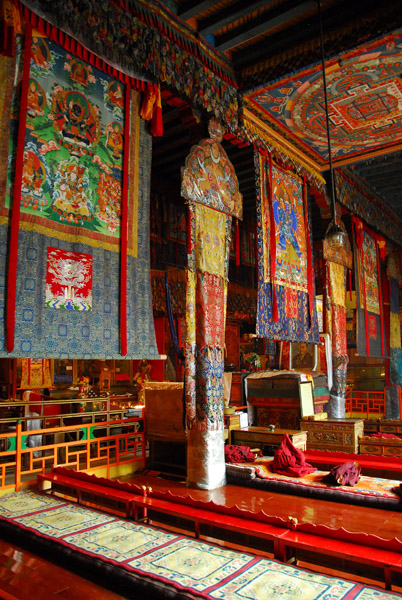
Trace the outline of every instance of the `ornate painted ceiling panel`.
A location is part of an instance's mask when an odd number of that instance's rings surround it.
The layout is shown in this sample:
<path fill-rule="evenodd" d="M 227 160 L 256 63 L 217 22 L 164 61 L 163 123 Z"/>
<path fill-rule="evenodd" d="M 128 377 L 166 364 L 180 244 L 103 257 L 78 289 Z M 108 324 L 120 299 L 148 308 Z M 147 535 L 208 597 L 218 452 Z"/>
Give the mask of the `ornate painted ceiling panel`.
<path fill-rule="evenodd" d="M 392 34 L 326 62 L 326 74 L 332 157 L 335 166 L 345 164 L 399 150 L 402 145 L 402 29 Z M 281 80 L 260 87 L 245 95 L 245 104 L 269 126 L 279 131 L 320 164 L 324 170 L 328 164 L 328 149 L 322 67 L 320 62 Z"/>

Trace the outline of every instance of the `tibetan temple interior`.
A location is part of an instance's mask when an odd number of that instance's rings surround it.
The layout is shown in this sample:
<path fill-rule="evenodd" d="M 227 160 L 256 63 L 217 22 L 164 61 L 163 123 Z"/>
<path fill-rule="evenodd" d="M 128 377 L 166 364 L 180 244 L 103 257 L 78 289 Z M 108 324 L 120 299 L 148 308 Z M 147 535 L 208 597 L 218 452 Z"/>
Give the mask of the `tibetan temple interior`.
<path fill-rule="evenodd" d="M 334 600 L 390 600 L 402 598 L 402 213 L 402 3 L 398 0 L 204 0 L 0 0 L 0 597 L 9 600 L 65 598 L 109 600 L 129 599 Z"/>

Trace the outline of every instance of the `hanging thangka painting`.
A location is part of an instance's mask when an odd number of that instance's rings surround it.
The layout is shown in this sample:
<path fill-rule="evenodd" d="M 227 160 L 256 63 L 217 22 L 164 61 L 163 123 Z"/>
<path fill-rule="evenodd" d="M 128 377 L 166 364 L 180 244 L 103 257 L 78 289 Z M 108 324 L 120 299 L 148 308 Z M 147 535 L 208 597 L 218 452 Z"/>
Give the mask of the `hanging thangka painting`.
<path fill-rule="evenodd" d="M 270 339 L 318 343 L 319 339 L 314 285 L 310 226 L 307 208 L 306 189 L 299 177 L 274 165 L 271 160 L 256 153 L 256 164 L 258 185 L 257 206 L 258 240 L 258 266 L 259 280 L 256 331 L 258 336 Z"/>
<path fill-rule="evenodd" d="M 385 239 L 366 227 L 359 218 L 353 216 L 355 246 L 354 250 L 355 260 L 356 307 L 357 315 L 357 350 L 359 355 L 382 358 L 387 356 L 384 321 L 383 302 L 382 296 L 380 255 L 385 255 Z"/>
<path fill-rule="evenodd" d="M 123 112 L 124 92 L 122 83 L 101 72 L 81 59 L 76 58 L 46 38 L 34 35 L 32 40 L 31 59 L 28 88 L 26 126 L 21 195 L 21 223 L 30 223 L 31 228 L 53 233 L 57 230 L 59 238 L 69 240 L 76 236 L 93 246 L 104 247 L 117 251 L 119 245 L 123 156 L 124 116 Z M 28 229 L 28 225 L 21 225 L 23 229 Z"/>
<path fill-rule="evenodd" d="M 6 353 L 4 340 L 0 332 L 0 355 L 42 357 L 121 358 L 119 313 L 125 308 L 127 313 L 126 328 L 127 358 L 157 358 L 151 303 L 149 257 L 149 203 L 151 140 L 139 116 L 140 94 L 133 90 L 126 94 L 126 84 L 70 53 L 49 39 L 34 32 L 30 43 L 21 48 L 17 62 L 21 85 L 16 87 L 14 107 L 12 113 L 6 198 L 0 198 L 0 243 L 7 248 L 9 213 L 13 201 L 16 159 L 23 153 L 21 183 L 15 316 L 15 345 L 12 353 Z M 22 153 L 17 143 L 19 96 L 25 80 L 26 84 L 26 127 Z M 122 230 L 124 140 L 128 157 L 127 232 Z M 123 239 L 126 243 L 127 271 L 121 278 L 120 271 Z M 126 298 L 119 295 L 120 282 L 126 280 Z M 30 56 L 30 62 L 23 66 L 22 55 Z M 124 109 L 131 102 L 130 114 Z"/>

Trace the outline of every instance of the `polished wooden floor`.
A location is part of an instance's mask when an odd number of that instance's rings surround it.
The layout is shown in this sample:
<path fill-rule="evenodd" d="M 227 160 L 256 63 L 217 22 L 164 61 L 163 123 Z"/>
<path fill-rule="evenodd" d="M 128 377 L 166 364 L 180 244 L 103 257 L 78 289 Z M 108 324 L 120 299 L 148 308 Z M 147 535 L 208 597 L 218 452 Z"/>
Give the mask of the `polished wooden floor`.
<path fill-rule="evenodd" d="M 277 515 L 285 519 L 291 516 L 301 522 L 318 523 L 333 527 L 343 527 L 349 531 L 363 531 L 387 538 L 397 537 L 402 540 L 402 522 L 401 513 L 370 508 L 365 508 L 320 500 L 302 498 L 268 492 L 259 492 L 253 489 L 230 485 L 210 491 L 199 490 L 187 488 L 184 481 L 175 480 L 152 476 L 137 475 L 127 478 L 138 484 L 150 486 L 154 489 L 168 489 L 172 492 L 182 495 L 188 495 L 206 502 L 212 500 L 217 503 L 232 506 L 236 505 L 256 513 L 261 510 L 271 515 Z M 120 590 L 108 590 L 92 582 L 82 574 L 72 573 L 62 565 L 57 565 L 27 549 L 0 540 L 0 599 L 5 600 L 50 600 L 54 598 L 73 600 L 125 600 L 124 592 Z M 383 587 L 380 583 L 371 580 L 368 573 L 364 573 L 360 576 L 353 576 L 325 567 L 314 567 L 314 570 Z M 311 564 L 298 562 L 299 566 L 312 568 Z M 392 590 L 401 594 L 402 589 L 397 587 Z M 230 543 L 225 544 L 229 546 L 237 547 Z"/>
<path fill-rule="evenodd" d="M 269 515 L 276 515 L 286 520 L 290 517 L 297 518 L 298 522 L 322 524 L 332 528 L 343 528 L 349 531 L 366 532 L 387 539 L 396 537 L 402 541 L 402 516 L 400 511 L 391 511 L 350 505 L 309 498 L 305 498 L 259 490 L 240 486 L 230 485 L 208 491 L 187 488 L 184 481 L 166 479 L 159 477 L 138 475 L 125 478 L 134 482 L 139 485 L 146 485 L 161 489 L 168 489 L 173 493 L 181 495 L 190 495 L 194 498 L 207 502 L 211 500 L 216 503 L 230 507 L 236 505 L 240 508 L 256 513 L 262 510 Z"/>
<path fill-rule="evenodd" d="M 39 556 L 25 549 L 0 539 L 0 599 L 5 600 L 120 600 L 125 600 L 126 597 L 97 585 L 84 577 L 74 573 Z"/>

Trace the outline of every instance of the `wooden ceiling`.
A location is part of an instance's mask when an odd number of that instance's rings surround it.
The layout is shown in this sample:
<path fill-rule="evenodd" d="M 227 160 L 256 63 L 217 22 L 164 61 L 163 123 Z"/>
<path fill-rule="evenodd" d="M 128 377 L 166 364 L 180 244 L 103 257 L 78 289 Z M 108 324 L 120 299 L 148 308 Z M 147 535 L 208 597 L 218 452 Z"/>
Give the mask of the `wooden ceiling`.
<path fill-rule="evenodd" d="M 170 0 L 165 3 L 184 21 L 191 25 L 218 53 L 224 53 L 231 61 L 235 69 L 241 94 L 247 95 L 250 90 L 267 85 L 320 61 L 320 43 L 318 9 L 317 0 L 224 0 L 216 1 Z M 321 9 L 326 59 L 368 42 L 402 26 L 402 0 L 338 0 L 321 0 Z M 203 124 L 197 123 L 189 105 L 164 92 L 164 137 L 154 142 L 153 171 L 156 176 L 174 182 L 179 188 L 180 169 L 192 145 L 208 135 Z M 353 168 L 397 213 L 401 214 L 402 190 L 400 174 L 402 166 L 402 152 L 396 152 L 361 162 L 358 156 Z M 255 204 L 254 166 L 252 149 L 244 144 L 233 144 L 226 141 L 224 145 L 236 169 L 246 209 L 252 211 Z"/>

